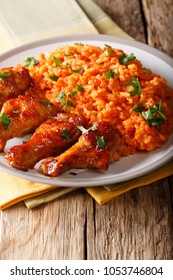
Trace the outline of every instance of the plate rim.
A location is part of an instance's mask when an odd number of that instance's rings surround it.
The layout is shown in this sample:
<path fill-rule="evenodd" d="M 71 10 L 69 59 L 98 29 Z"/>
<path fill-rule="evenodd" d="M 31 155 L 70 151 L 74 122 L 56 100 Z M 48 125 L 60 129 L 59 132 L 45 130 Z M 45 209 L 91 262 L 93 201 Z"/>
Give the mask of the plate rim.
<path fill-rule="evenodd" d="M 142 42 L 133 39 L 120 37 L 111 35 L 103 34 L 78 34 L 76 35 L 72 35 L 56 36 L 33 41 L 34 42 L 29 42 L 22 45 L 16 47 L 1 54 L 0 55 L 0 59 L 5 59 L 9 57 L 7 56 L 15 55 L 16 52 L 20 51 L 24 51 L 27 49 L 38 47 L 56 43 L 56 41 L 61 42 L 70 41 L 70 40 L 74 41 L 74 38 L 78 37 L 79 39 L 84 40 L 89 40 L 87 41 L 95 40 L 102 41 L 110 40 L 114 43 L 121 43 L 129 46 L 136 47 L 135 45 L 138 44 L 142 50 L 148 51 L 150 51 L 155 57 L 157 52 L 157 56 L 163 60 L 165 60 L 165 62 L 171 66 L 173 66 L 173 58 L 164 52 L 154 47 Z M 120 42 L 116 42 L 117 39 Z"/>
<path fill-rule="evenodd" d="M 20 53 L 31 49 L 40 48 L 38 47 L 59 43 L 65 43 L 65 42 L 81 40 L 82 41 L 97 41 L 102 42 L 109 41 L 113 43 L 116 43 L 133 47 L 137 48 L 141 50 L 149 52 L 156 57 L 159 58 L 168 64 L 168 65 L 173 67 L 173 59 L 165 53 L 157 49 L 142 42 L 132 39 L 124 38 L 110 35 L 102 34 L 79 34 L 75 35 L 69 35 L 52 37 L 34 41 L 16 47 L 1 54 L 0 56 L 0 60 L 5 60 L 12 56 L 20 54 Z M 167 153 L 163 158 L 162 162 L 157 164 L 156 161 L 151 167 L 151 162 L 145 169 L 145 171 L 140 170 L 139 175 L 134 175 L 135 171 L 131 172 L 128 176 L 126 180 L 121 179 L 117 181 L 110 179 L 106 179 L 100 178 L 101 182 L 94 182 L 94 185 L 91 181 L 83 182 L 81 186 L 81 182 L 71 182 L 66 179 L 62 179 L 58 177 L 52 178 L 48 177 L 44 175 L 43 179 L 39 177 L 35 177 L 32 179 L 36 182 L 39 182 L 44 184 L 48 184 L 56 186 L 69 187 L 79 187 L 96 186 L 111 184 L 121 183 L 144 175 L 160 167 L 164 164 L 170 160 L 170 155 Z M 28 180 L 32 180 L 31 175 L 26 172 L 20 171 L 15 169 L 11 167 L 11 170 L 8 170 L 0 165 L 0 170 L 4 171 L 9 174 Z M 173 146 L 171 150 L 173 153 Z M 105 180 L 108 182 L 105 184 Z M 172 137 L 172 135 L 169 136 Z"/>

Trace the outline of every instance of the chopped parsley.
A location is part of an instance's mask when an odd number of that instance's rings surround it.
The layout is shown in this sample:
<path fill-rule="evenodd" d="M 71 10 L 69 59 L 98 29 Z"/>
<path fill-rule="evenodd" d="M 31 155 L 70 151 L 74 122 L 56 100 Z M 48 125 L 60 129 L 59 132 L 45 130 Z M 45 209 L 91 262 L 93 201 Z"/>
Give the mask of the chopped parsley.
<path fill-rule="evenodd" d="M 0 121 L 2 124 L 4 129 L 7 129 L 9 125 L 13 119 L 13 118 L 8 117 L 8 115 L 4 113 L 0 116 Z"/>
<path fill-rule="evenodd" d="M 106 47 L 111 48 L 113 48 L 109 45 L 107 44 L 104 44 L 105 46 L 104 50 L 108 48 Z"/>
<path fill-rule="evenodd" d="M 76 84 L 76 90 L 80 92 L 84 92 L 84 87 L 83 87 L 78 84 Z"/>
<path fill-rule="evenodd" d="M 73 98 L 77 92 L 77 90 L 76 90 L 69 92 L 70 96 L 71 94 Z"/>
<path fill-rule="evenodd" d="M 80 42 L 76 42 L 76 43 L 73 44 L 79 46 L 84 46 L 84 44 Z"/>
<path fill-rule="evenodd" d="M 153 106 L 154 107 L 149 107 L 147 111 L 144 111 L 141 113 L 144 118 L 145 119 L 146 119 L 149 126 L 156 126 L 158 131 L 160 131 L 161 127 L 162 124 L 166 121 L 166 117 L 163 112 L 162 105 L 161 101 L 160 103 Z"/>
<path fill-rule="evenodd" d="M 74 90 L 70 92 L 65 93 L 67 92 L 64 91 L 60 92 L 57 96 L 58 99 L 62 106 L 62 110 L 69 106 L 73 106 L 73 98 L 78 91 L 76 90 Z"/>
<path fill-rule="evenodd" d="M 65 65 L 68 70 L 74 73 L 82 74 L 81 73 L 83 72 L 83 68 L 75 69 L 71 69 L 69 64 L 67 61 L 66 65 Z"/>
<path fill-rule="evenodd" d="M 70 136 L 68 131 L 65 127 L 62 132 L 62 136 L 65 138 L 69 141 L 70 140 Z"/>
<path fill-rule="evenodd" d="M 26 57 L 24 60 L 25 66 L 28 66 L 26 67 L 31 66 L 36 66 L 34 65 L 38 64 L 38 60 L 33 57 Z"/>
<path fill-rule="evenodd" d="M 110 56 L 115 53 L 114 50 L 109 49 L 111 50 L 107 49 L 107 56 Z"/>
<path fill-rule="evenodd" d="M 64 92 L 60 92 L 57 97 L 62 106 L 64 106 L 65 102 L 65 92 L 63 91 Z"/>
<path fill-rule="evenodd" d="M 161 127 L 162 124 L 166 121 L 166 117 L 164 113 L 163 112 L 162 104 L 160 101 L 160 103 L 155 105 L 151 107 L 149 105 L 148 110 L 145 110 L 143 105 L 141 104 L 135 105 L 133 109 L 135 112 L 139 112 L 147 122 L 148 125 L 151 126 L 156 126 L 157 130 L 160 131 Z"/>
<path fill-rule="evenodd" d="M 40 100 L 40 103 L 44 105 L 46 105 L 46 106 L 51 104 L 49 101 L 45 100 Z"/>
<path fill-rule="evenodd" d="M 67 57 L 73 55 L 75 53 L 65 53 L 62 55 Z"/>
<path fill-rule="evenodd" d="M 115 78 L 113 77 L 118 76 L 114 71 L 110 70 L 109 72 L 106 72 L 106 79 L 109 80 L 111 78 Z"/>
<path fill-rule="evenodd" d="M 12 113 L 17 114 L 21 113 L 20 112 L 19 110 L 12 110 Z"/>
<path fill-rule="evenodd" d="M 105 50 L 106 51 L 106 55 L 109 56 L 110 56 L 116 52 L 112 49 L 112 47 L 106 44 L 105 45 L 104 51 Z"/>
<path fill-rule="evenodd" d="M 142 71 L 148 74 L 149 72 L 149 70 L 147 69 L 145 69 Z"/>
<path fill-rule="evenodd" d="M 136 94 L 141 94 L 142 90 L 141 89 L 140 82 L 139 84 L 138 78 L 132 77 L 132 81 L 128 82 L 125 83 L 125 87 L 126 86 L 132 85 L 134 89 L 131 91 L 130 90 L 130 95 L 133 96 L 138 95 Z"/>
<path fill-rule="evenodd" d="M 67 99 L 66 102 L 65 106 L 72 106 L 73 105 L 73 101 L 69 99 Z"/>
<path fill-rule="evenodd" d="M 53 81 L 57 81 L 58 80 L 58 76 L 54 75 L 48 77 Z"/>
<path fill-rule="evenodd" d="M 0 73 L 0 79 L 2 82 L 3 84 L 5 81 L 5 77 L 9 77 L 11 74 L 11 72 L 5 71 L 1 72 Z"/>
<path fill-rule="evenodd" d="M 70 71 L 74 73 L 79 73 L 80 75 L 83 71 L 83 69 L 81 68 L 77 69 L 70 69 Z"/>
<path fill-rule="evenodd" d="M 89 132 L 89 131 L 93 131 L 97 130 L 97 124 L 93 124 L 93 126 L 87 129 L 82 126 L 77 126 L 77 128 L 83 133 L 81 134 L 85 134 Z"/>
<path fill-rule="evenodd" d="M 125 65 L 130 61 L 136 58 L 134 55 L 135 54 L 125 55 L 127 54 L 122 54 L 119 58 L 119 62 L 124 65 Z"/>
<path fill-rule="evenodd" d="M 63 111 L 66 107 L 74 105 L 73 104 L 73 100 L 67 98 L 68 95 L 70 94 L 73 96 L 76 94 L 73 92 L 71 92 L 66 95 L 67 94 L 63 91 L 64 92 L 60 92 L 57 97 L 59 101 L 63 107 L 62 108 Z M 71 94 L 75 94 L 73 95 Z"/>
<path fill-rule="evenodd" d="M 96 136 L 95 139 L 96 137 L 98 147 L 102 149 L 104 149 L 106 145 L 106 143 L 104 137 L 105 136 Z"/>
<path fill-rule="evenodd" d="M 51 80 L 56 81 L 58 80 L 58 76 L 54 75 L 50 75 L 50 73 L 48 71 L 47 74 L 48 76 Z"/>
<path fill-rule="evenodd" d="M 68 61 L 65 66 L 67 70 L 68 69 L 69 70 L 70 69 Z"/>
<path fill-rule="evenodd" d="M 55 56 L 53 56 L 53 61 L 54 59 L 55 65 L 56 67 L 60 66 L 62 63 L 62 61 L 58 58 Z"/>
<path fill-rule="evenodd" d="M 136 105 L 133 107 L 133 110 L 136 112 L 141 112 L 145 109 L 144 108 L 143 104 L 140 103 Z"/>

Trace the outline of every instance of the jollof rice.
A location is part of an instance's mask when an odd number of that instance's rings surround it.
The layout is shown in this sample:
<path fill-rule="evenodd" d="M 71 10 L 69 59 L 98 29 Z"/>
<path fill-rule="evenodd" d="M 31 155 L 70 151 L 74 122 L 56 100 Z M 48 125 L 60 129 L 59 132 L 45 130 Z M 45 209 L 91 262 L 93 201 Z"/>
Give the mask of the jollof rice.
<path fill-rule="evenodd" d="M 127 147 L 125 154 L 128 155 L 133 153 L 137 150 L 151 151 L 162 146 L 167 141 L 169 136 L 172 132 L 173 108 L 173 90 L 169 88 L 165 79 L 154 73 L 150 69 L 146 69 L 138 59 L 132 54 L 130 54 L 131 59 L 128 60 L 128 55 L 121 50 L 113 48 L 107 45 L 103 48 L 100 47 L 77 43 L 72 46 L 67 45 L 63 47 L 58 47 L 55 51 L 51 51 L 47 54 L 40 54 L 35 65 L 29 67 L 30 73 L 35 82 L 35 86 L 45 91 L 48 100 L 60 107 L 62 111 L 69 112 L 73 112 L 84 116 L 88 121 L 89 125 L 97 121 L 105 121 L 112 122 L 121 133 Z"/>

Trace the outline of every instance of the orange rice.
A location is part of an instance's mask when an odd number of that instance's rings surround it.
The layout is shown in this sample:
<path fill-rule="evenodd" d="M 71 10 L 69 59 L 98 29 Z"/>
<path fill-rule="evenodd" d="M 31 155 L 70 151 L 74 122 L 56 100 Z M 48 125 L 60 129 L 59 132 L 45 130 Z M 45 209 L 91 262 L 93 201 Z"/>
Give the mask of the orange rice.
<path fill-rule="evenodd" d="M 120 131 L 127 146 L 126 155 L 132 154 L 137 150 L 142 150 L 151 151 L 162 146 L 167 140 L 173 129 L 173 90 L 169 88 L 165 79 L 154 73 L 150 69 L 146 69 L 136 57 L 125 64 L 121 63 L 120 59 L 124 52 L 107 45 L 103 48 L 79 43 L 72 46 L 67 45 L 63 47 L 58 47 L 55 51 L 51 51 L 47 54 L 40 54 L 37 59 L 38 63 L 34 66 L 29 67 L 30 73 L 35 82 L 35 86 L 44 90 L 49 101 L 61 107 L 61 111 L 72 112 L 85 116 L 90 126 L 93 122 L 102 121 L 107 121 L 113 123 Z M 134 107 L 142 104 L 144 112 L 155 105 L 162 103 L 162 109 L 166 119 L 161 125 L 159 130 L 156 125 L 150 126 L 147 121 L 140 112 L 135 112 Z M 133 78 L 136 78 L 140 84 L 141 89 L 141 93 L 131 96 L 130 92 L 134 89 L 133 85 L 126 85 L 126 83 L 131 82 Z M 114 73 L 111 78 L 106 75 L 109 73 Z"/>

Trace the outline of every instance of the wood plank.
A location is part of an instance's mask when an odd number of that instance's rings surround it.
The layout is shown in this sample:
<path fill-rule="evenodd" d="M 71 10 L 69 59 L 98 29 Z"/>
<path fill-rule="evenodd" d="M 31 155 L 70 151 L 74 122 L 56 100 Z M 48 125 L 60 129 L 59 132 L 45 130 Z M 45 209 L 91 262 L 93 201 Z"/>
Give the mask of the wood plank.
<path fill-rule="evenodd" d="M 135 39 L 142 42 L 146 42 L 144 29 L 143 18 L 141 12 L 140 1 L 136 0 L 130 0 L 132 1 L 126 0 L 121 1 L 117 0 L 94 0 L 94 2 L 100 6 L 120 27 L 131 36 Z"/>
<path fill-rule="evenodd" d="M 173 176 L 171 176 L 168 178 L 170 189 L 170 194 L 171 200 L 172 210 L 172 214 L 173 212 Z M 172 239 L 173 239 L 173 238 L 172 237 Z"/>
<path fill-rule="evenodd" d="M 173 1 L 171 0 L 158 1 L 156 0 L 142 0 L 145 17 L 146 19 L 148 35 L 148 41 L 149 45 L 153 46 L 172 56 L 173 56 L 173 46 L 172 42 L 173 38 L 173 27 L 172 29 L 173 23 Z"/>
<path fill-rule="evenodd" d="M 57 259 L 85 259 L 85 246 L 84 231 L 86 219 L 84 198 L 82 189 L 74 192 L 48 204 L 39 207 L 29 211 L 22 203 L 17 204 L 1 212 L 1 228 L 0 259 L 29 259 L 27 260 L 36 259 L 46 259 L 50 260 Z"/>
<path fill-rule="evenodd" d="M 169 190 L 169 185 L 166 178 L 150 186 L 137 189 L 125 194 L 106 204 L 101 206 L 95 205 L 95 209 L 91 214 L 90 210 L 92 205 L 91 201 L 89 205 L 87 215 L 88 226 L 91 223 L 88 227 L 88 244 L 87 255 L 88 259 L 94 259 L 105 260 L 115 259 L 119 260 L 124 259 L 136 259 L 140 260 L 145 259 L 153 259 L 157 260 L 162 259 L 173 259 L 172 229 L 171 208 Z M 94 225 L 92 225 L 94 220 Z"/>

